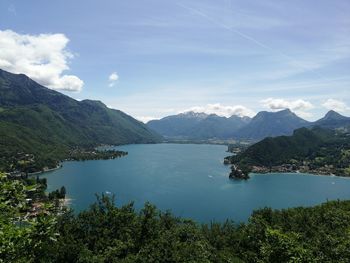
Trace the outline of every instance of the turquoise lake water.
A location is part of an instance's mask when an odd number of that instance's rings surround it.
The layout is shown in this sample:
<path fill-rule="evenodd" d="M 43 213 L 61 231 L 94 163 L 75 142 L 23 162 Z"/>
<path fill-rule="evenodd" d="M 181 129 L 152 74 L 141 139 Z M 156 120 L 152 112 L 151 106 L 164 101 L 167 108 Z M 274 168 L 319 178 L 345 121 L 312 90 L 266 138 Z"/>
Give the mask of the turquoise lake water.
<path fill-rule="evenodd" d="M 68 197 L 72 199 L 71 207 L 78 211 L 88 207 L 95 199 L 95 193 L 106 193 L 110 192 L 116 194 L 117 206 L 134 200 L 136 208 L 141 208 L 145 202 L 149 201 L 164 211 L 170 209 L 175 215 L 194 219 L 201 222 L 208 222 L 212 220 L 222 221 L 228 218 L 237 221 L 246 221 L 253 210 L 267 206 L 274 208 L 283 208 L 299 206 L 309 206 L 336 199 L 350 199 L 350 179 L 337 177 L 300 174 L 276 174 L 252 175 L 249 181 L 235 181 L 228 179 L 229 167 L 222 164 L 224 157 L 228 155 L 226 146 L 214 145 L 174 144 L 150 144 L 146 145 L 127 145 L 116 148 L 128 152 L 128 156 L 113 160 L 107 160 L 76 162 L 64 162 L 63 168 L 41 175 L 48 179 L 48 190 L 53 190 L 65 185 Z"/>

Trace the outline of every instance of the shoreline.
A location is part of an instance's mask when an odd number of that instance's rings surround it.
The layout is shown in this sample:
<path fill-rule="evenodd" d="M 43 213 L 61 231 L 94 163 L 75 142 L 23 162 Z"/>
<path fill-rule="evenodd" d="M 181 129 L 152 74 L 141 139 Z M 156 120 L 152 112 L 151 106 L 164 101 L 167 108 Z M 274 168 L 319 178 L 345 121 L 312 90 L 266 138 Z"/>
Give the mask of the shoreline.
<path fill-rule="evenodd" d="M 72 203 L 73 199 L 66 196 L 64 199 L 61 199 L 62 205 L 62 206 L 66 207 L 70 207 Z"/>
<path fill-rule="evenodd" d="M 49 169 L 45 169 L 41 171 L 30 173 L 28 173 L 28 176 L 40 175 L 46 173 L 54 171 L 59 169 L 63 167 L 63 162 L 60 162 L 62 163 L 58 163 L 60 164 L 56 166 L 58 167 L 51 168 Z"/>
<path fill-rule="evenodd" d="M 343 176 L 332 174 L 322 174 L 306 172 L 299 172 L 301 171 L 293 172 L 288 172 L 280 171 L 282 172 L 275 171 L 273 172 L 260 173 L 258 172 L 250 172 L 249 175 L 254 175 L 252 176 L 258 175 L 256 176 L 263 175 L 281 175 L 288 174 L 292 175 L 296 174 L 308 176 L 316 176 L 333 177 L 346 179 L 350 179 L 350 176 Z"/>
<path fill-rule="evenodd" d="M 299 166 L 288 164 L 284 164 L 276 166 L 272 166 L 270 167 L 253 165 L 247 166 L 243 165 L 244 171 L 238 166 L 234 163 L 230 162 L 229 158 L 224 158 L 224 165 L 230 165 L 232 171 L 229 176 L 232 179 L 247 179 L 252 174 L 275 174 L 273 173 L 282 174 L 305 174 L 319 176 L 331 176 L 345 178 L 350 178 L 350 175 L 346 174 L 345 169 L 338 169 L 334 167 L 325 165 L 326 166 L 319 167 L 315 169 L 311 169 L 307 166 Z"/>

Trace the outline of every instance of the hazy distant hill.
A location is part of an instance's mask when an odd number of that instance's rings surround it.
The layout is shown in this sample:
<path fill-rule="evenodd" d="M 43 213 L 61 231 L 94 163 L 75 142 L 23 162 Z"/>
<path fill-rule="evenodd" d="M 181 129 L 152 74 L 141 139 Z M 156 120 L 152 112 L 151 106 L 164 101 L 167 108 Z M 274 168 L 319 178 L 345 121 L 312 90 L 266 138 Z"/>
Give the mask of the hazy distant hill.
<path fill-rule="evenodd" d="M 147 143 L 160 141 L 161 137 L 147 128 L 147 126 L 124 113 L 118 110 L 109 109 L 102 102 L 89 100 L 77 101 L 56 91 L 43 87 L 26 76 L 21 74 L 17 75 L 0 70 L 0 155 L 9 155 L 21 151 L 32 153 L 57 156 L 63 153 L 72 146 L 82 146 L 104 144 Z"/>
<path fill-rule="evenodd" d="M 147 123 L 147 126 L 163 136 L 172 137 L 176 137 L 187 136 L 189 131 L 204 119 L 208 117 L 208 115 L 204 113 L 199 113 L 189 112 L 187 113 L 183 113 L 176 115 L 168 116 L 163 118 L 159 120 L 152 120 Z"/>
<path fill-rule="evenodd" d="M 218 116 L 214 114 L 209 115 L 204 113 L 188 112 L 166 117 L 159 120 L 153 120 L 147 123 L 148 127 L 154 130 L 160 134 L 167 137 L 177 138 L 198 139 L 202 139 L 219 138 L 224 139 L 233 137 L 235 131 L 246 125 L 250 121 L 250 117 L 243 117 L 233 116 L 229 118 Z"/>
<path fill-rule="evenodd" d="M 318 126 L 320 126 L 326 128 L 333 128 L 331 129 L 338 128 L 346 127 L 350 126 L 350 118 L 348 117 L 346 117 L 332 110 L 325 115 L 325 116 L 319 120 L 313 123 L 313 125 Z"/>
<path fill-rule="evenodd" d="M 233 138 L 258 140 L 269 136 L 290 135 L 296 129 L 301 127 L 310 125 L 308 122 L 300 118 L 289 110 L 285 110 L 277 112 L 259 112 L 254 118 L 233 116 L 229 118 L 218 116 L 214 114 L 209 115 L 202 113 L 196 113 L 190 112 L 172 116 L 169 116 L 159 120 L 155 120 L 148 122 L 147 126 L 166 137 L 184 137 L 192 139 L 202 139 L 217 138 L 224 139 Z"/>
<path fill-rule="evenodd" d="M 285 135 L 292 135 L 294 130 L 303 127 L 319 126 L 325 128 L 350 128 L 350 118 L 341 115 L 334 111 L 330 111 L 320 120 L 313 122 L 309 122 L 299 117 L 288 109 L 276 112 L 269 112 L 265 111 L 259 112 L 254 118 L 244 117 L 239 117 L 234 115 L 228 118 L 218 116 L 214 114 L 210 114 L 189 112 L 171 116 L 165 117 L 159 120 L 153 120 L 147 123 L 147 126 L 162 135 L 169 138 L 181 138 L 202 140 L 215 138 L 222 139 L 230 139 L 253 140 L 257 141 L 269 137 L 273 137 Z"/>
<path fill-rule="evenodd" d="M 197 139 L 208 139 L 212 138 L 227 139 L 235 137 L 235 132 L 249 123 L 251 119 L 248 117 L 240 117 L 234 115 L 228 118 L 218 116 L 214 114 L 211 114 L 190 130 L 190 137 Z"/>
<path fill-rule="evenodd" d="M 309 122 L 299 117 L 288 109 L 276 112 L 268 112 L 264 111 L 260 112 L 254 117 L 252 119 L 250 123 L 241 129 L 236 133 L 236 138 L 259 140 L 268 137 L 273 137 L 283 135 L 291 135 L 295 129 L 302 127 L 309 126 L 310 124 Z"/>

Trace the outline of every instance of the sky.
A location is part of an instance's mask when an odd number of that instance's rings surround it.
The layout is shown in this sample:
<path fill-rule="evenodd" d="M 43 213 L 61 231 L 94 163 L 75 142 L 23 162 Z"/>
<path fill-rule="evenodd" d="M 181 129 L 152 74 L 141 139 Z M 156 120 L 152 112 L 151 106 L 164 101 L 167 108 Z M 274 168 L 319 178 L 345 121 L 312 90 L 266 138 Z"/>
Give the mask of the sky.
<path fill-rule="evenodd" d="M 84 0 L 38 0 L 28 1 L 0 0 L 0 68 L 15 73 L 24 73 L 41 84 L 64 93 L 78 100 L 87 99 L 100 100 L 110 107 L 121 110 L 142 121 L 146 121 L 191 110 L 227 116 L 234 114 L 241 116 L 253 116 L 261 110 L 274 111 L 289 108 L 300 116 L 308 120 L 318 119 L 331 109 L 350 117 L 350 0 L 296 0 L 292 1 L 270 0 L 136 0 L 102 0 L 98 1 Z"/>

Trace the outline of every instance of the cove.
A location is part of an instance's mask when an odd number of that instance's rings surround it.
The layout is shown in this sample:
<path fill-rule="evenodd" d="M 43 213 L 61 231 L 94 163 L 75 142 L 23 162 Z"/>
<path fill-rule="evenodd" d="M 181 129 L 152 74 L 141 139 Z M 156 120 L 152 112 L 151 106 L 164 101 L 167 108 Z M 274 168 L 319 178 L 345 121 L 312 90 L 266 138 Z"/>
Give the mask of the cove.
<path fill-rule="evenodd" d="M 228 178 L 229 167 L 222 164 L 224 157 L 228 155 L 226 146 L 216 145 L 184 144 L 147 144 L 143 145 L 128 145 L 117 147 L 116 149 L 129 152 L 127 156 L 112 160 L 105 160 L 78 162 L 64 162 L 63 168 L 40 175 L 48 179 L 48 190 L 51 191 L 65 185 L 67 192 L 68 198 L 72 199 L 71 206 L 76 212 L 86 208 L 96 200 L 95 193 L 114 193 L 116 197 L 117 206 L 134 200 L 136 209 L 142 208 L 145 202 L 149 201 L 163 211 L 170 210 L 177 216 L 194 219 L 200 222 L 221 221 L 228 219 L 236 221 L 246 221 L 254 210 L 268 206 L 276 209 L 300 206 L 312 206 L 329 200 L 344 199 L 350 199 L 350 179 L 338 177 L 309 175 L 305 174 L 252 174 L 249 181 L 233 181 Z"/>

